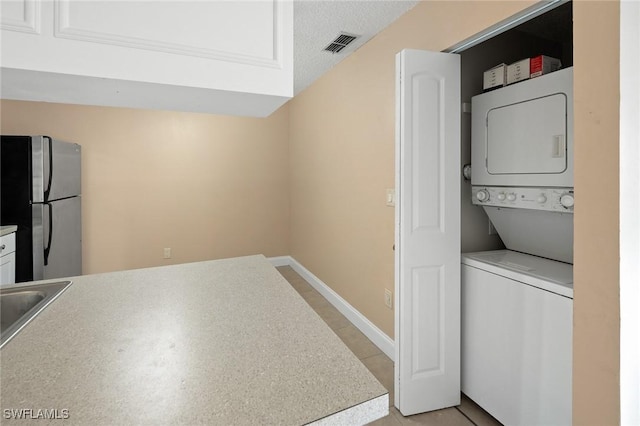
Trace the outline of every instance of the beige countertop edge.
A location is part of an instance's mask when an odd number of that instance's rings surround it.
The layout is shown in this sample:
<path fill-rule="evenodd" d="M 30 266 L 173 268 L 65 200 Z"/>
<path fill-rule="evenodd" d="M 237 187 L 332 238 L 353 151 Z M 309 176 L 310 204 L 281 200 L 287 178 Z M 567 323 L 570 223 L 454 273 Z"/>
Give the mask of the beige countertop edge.
<path fill-rule="evenodd" d="M 0 236 L 4 236 L 17 231 L 17 226 L 15 225 L 2 225 L 4 226 L 0 226 Z"/>
<path fill-rule="evenodd" d="M 388 392 L 279 273 L 263 255 L 251 256 L 83 276 L 71 278 L 74 283 L 1 350 L 2 409 L 67 409 L 70 416 L 64 423 L 101 425 L 138 423 L 161 424 L 323 424 L 364 424 L 388 414 Z"/>

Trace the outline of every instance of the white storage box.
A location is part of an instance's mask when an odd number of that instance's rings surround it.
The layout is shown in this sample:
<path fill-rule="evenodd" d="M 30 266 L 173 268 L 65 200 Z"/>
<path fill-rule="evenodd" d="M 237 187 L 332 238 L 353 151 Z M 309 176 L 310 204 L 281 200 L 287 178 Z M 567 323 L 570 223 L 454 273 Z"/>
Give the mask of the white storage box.
<path fill-rule="evenodd" d="M 512 84 L 519 81 L 525 80 L 530 78 L 530 58 L 524 59 L 509 65 L 507 68 L 507 84 Z"/>
<path fill-rule="evenodd" d="M 483 89 L 485 90 L 490 89 L 496 87 L 504 87 L 507 83 L 507 64 L 502 63 L 484 72 L 483 79 Z"/>

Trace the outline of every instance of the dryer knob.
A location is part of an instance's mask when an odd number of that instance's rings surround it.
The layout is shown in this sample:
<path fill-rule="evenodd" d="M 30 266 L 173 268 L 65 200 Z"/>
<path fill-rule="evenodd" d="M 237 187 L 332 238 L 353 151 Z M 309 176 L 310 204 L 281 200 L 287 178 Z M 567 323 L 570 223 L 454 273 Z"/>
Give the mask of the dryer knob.
<path fill-rule="evenodd" d="M 507 200 L 510 201 L 515 201 L 516 199 L 517 198 L 515 193 L 511 193 L 507 195 Z"/>
<path fill-rule="evenodd" d="M 574 206 L 574 196 L 571 194 L 565 194 L 561 196 L 560 201 L 561 205 L 566 208 L 570 208 Z"/>
<path fill-rule="evenodd" d="M 479 190 L 476 194 L 476 196 L 477 200 L 482 202 L 485 201 L 489 200 L 489 193 L 488 191 L 483 189 L 484 190 Z"/>
<path fill-rule="evenodd" d="M 505 196 L 504 192 L 500 192 L 502 193 L 499 193 L 497 197 L 499 201 L 504 201 L 506 198 L 506 194 Z"/>
<path fill-rule="evenodd" d="M 540 204 L 544 204 L 547 200 L 546 196 L 544 194 L 540 194 L 537 198 L 537 202 Z"/>

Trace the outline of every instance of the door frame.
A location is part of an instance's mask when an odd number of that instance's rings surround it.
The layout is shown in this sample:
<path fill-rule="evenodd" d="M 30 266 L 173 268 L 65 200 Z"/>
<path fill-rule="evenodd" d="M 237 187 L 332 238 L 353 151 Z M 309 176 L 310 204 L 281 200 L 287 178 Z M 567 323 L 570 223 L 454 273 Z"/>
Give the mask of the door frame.
<path fill-rule="evenodd" d="M 637 337 L 640 333 L 640 291 L 638 287 L 640 280 L 640 266 L 637 261 L 640 250 L 640 217 L 637 213 L 640 209 L 640 173 L 638 166 L 640 159 L 640 149 L 637 144 L 640 139 L 640 123 L 636 120 L 640 113 L 640 61 L 637 54 L 640 50 L 640 3 L 633 1 L 620 1 L 620 8 L 620 173 L 620 345 L 620 424 L 640 424 L 640 355 L 640 344 Z"/>

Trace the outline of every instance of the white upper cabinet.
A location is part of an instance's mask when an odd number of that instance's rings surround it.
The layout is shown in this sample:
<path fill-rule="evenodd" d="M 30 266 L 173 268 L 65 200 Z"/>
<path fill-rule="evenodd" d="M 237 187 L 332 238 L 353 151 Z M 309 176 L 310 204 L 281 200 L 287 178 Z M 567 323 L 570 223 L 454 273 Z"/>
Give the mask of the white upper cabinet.
<path fill-rule="evenodd" d="M 2 0 L 1 5 L 2 49 L 2 98 L 12 99 L 173 110 L 256 116 L 267 116 L 293 96 L 293 7 L 290 0 L 231 1 L 152 1 Z"/>

